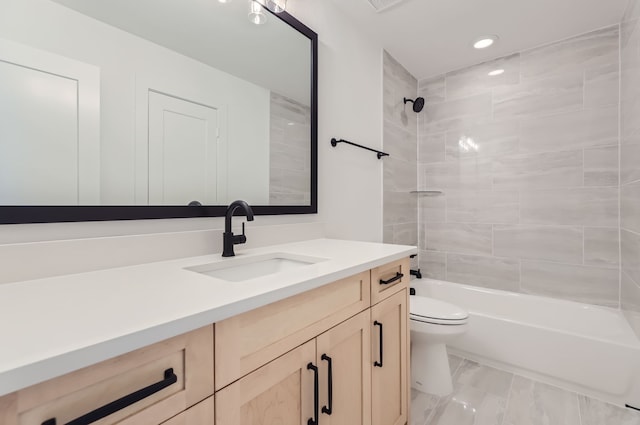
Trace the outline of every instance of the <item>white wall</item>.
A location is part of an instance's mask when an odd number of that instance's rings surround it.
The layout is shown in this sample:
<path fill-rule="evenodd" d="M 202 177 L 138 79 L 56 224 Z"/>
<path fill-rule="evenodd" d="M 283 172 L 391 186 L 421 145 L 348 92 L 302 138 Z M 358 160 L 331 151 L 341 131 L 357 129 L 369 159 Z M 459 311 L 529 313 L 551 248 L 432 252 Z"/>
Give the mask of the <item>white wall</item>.
<path fill-rule="evenodd" d="M 319 34 L 319 215 L 261 216 L 247 226 L 247 236 L 251 239 L 251 226 L 317 222 L 324 222 L 326 237 L 378 242 L 382 240 L 382 163 L 373 153 L 343 145 L 333 148 L 329 142 L 332 137 L 343 138 L 378 149 L 382 149 L 382 48 L 354 29 L 353 24 L 332 5 L 325 1 L 313 0 L 289 0 L 291 13 Z M 187 219 L 54 224 L 10 225 L 0 226 L 0 244 L 6 244 L 106 236 L 192 231 L 223 227 L 223 218 Z M 0 254 L 0 270 L 7 257 Z M 28 253 L 30 249 L 21 244 L 20 251 Z M 7 246 L 0 252 L 11 252 L 11 247 Z M 135 257 L 136 251 L 129 254 Z"/>

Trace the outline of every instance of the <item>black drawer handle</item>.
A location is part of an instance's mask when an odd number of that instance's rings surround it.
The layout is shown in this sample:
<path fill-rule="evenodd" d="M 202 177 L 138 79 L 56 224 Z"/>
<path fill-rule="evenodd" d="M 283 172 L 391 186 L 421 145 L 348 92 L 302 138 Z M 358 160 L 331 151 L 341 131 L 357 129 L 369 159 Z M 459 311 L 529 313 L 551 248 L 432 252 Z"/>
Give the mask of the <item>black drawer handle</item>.
<path fill-rule="evenodd" d="M 382 368 L 383 366 L 383 324 L 377 321 L 374 321 L 374 326 L 379 326 L 379 362 L 377 361 L 374 362 L 374 367 L 378 367 Z"/>
<path fill-rule="evenodd" d="M 325 414 L 332 415 L 333 395 L 332 387 L 333 389 L 332 380 L 332 358 L 325 354 L 323 354 L 320 359 L 328 362 L 328 406 L 323 406 L 321 411 Z"/>
<path fill-rule="evenodd" d="M 385 280 L 380 279 L 379 283 L 385 285 L 393 283 L 403 278 L 404 276 L 404 274 L 397 272 L 395 277 L 385 281 Z"/>
<path fill-rule="evenodd" d="M 64 425 L 87 425 L 93 423 L 129 406 L 134 404 L 164 389 L 177 382 L 177 377 L 172 368 L 164 370 L 164 379 L 107 404 L 69 422 Z M 56 418 L 45 420 L 41 425 L 56 425 Z"/>
<path fill-rule="evenodd" d="M 307 370 L 312 370 L 314 373 L 314 418 L 309 418 L 308 420 L 307 425 L 318 425 L 319 407 L 319 380 L 318 367 L 314 365 L 310 362 L 307 366 Z"/>

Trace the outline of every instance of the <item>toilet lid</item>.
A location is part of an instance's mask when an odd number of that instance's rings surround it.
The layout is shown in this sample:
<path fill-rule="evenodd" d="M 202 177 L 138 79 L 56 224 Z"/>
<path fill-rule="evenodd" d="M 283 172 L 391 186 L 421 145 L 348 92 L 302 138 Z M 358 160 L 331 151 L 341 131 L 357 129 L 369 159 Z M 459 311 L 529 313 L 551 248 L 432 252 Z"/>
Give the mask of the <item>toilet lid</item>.
<path fill-rule="evenodd" d="M 436 299 L 419 296 L 410 296 L 410 316 L 418 320 L 433 319 L 440 321 L 462 321 L 468 319 L 468 312 L 458 306 Z"/>

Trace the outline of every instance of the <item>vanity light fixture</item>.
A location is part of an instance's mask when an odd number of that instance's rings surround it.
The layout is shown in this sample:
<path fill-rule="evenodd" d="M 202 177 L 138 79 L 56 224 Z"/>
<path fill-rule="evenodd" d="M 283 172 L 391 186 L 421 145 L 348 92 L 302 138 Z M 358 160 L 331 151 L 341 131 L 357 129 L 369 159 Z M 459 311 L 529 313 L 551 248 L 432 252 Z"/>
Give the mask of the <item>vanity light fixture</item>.
<path fill-rule="evenodd" d="M 276 13 L 280 13 L 284 11 L 285 11 L 286 7 L 287 0 L 254 0 L 256 1 L 266 8 L 272 12 Z"/>
<path fill-rule="evenodd" d="M 257 25 L 261 25 L 267 22 L 267 15 L 264 10 L 262 5 L 258 1 L 254 0 L 249 0 L 249 12 L 248 17 L 251 22 Z"/>
<path fill-rule="evenodd" d="M 506 71 L 503 69 L 495 69 L 497 70 L 490 71 L 488 74 L 488 76 L 497 76 L 502 74 Z"/>
<path fill-rule="evenodd" d="M 473 46 L 474 48 L 479 49 L 483 49 L 487 48 L 491 46 L 498 40 L 498 36 L 494 35 L 490 35 L 488 36 L 484 36 L 479 38 L 474 41 Z"/>

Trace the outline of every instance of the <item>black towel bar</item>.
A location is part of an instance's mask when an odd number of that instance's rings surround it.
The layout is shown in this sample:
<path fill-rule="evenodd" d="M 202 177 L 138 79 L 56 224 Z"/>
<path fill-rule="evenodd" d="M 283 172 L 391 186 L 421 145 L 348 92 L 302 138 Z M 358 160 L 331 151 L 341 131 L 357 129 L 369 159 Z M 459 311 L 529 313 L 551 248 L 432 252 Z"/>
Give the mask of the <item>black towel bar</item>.
<path fill-rule="evenodd" d="M 344 143 L 361 148 L 367 150 L 374 152 L 377 154 L 378 159 L 380 159 L 384 156 L 390 156 L 389 154 L 384 152 L 380 151 L 364 146 L 345 140 L 341 139 L 332 138 L 331 141 L 331 146 L 336 147 L 338 143 Z"/>

